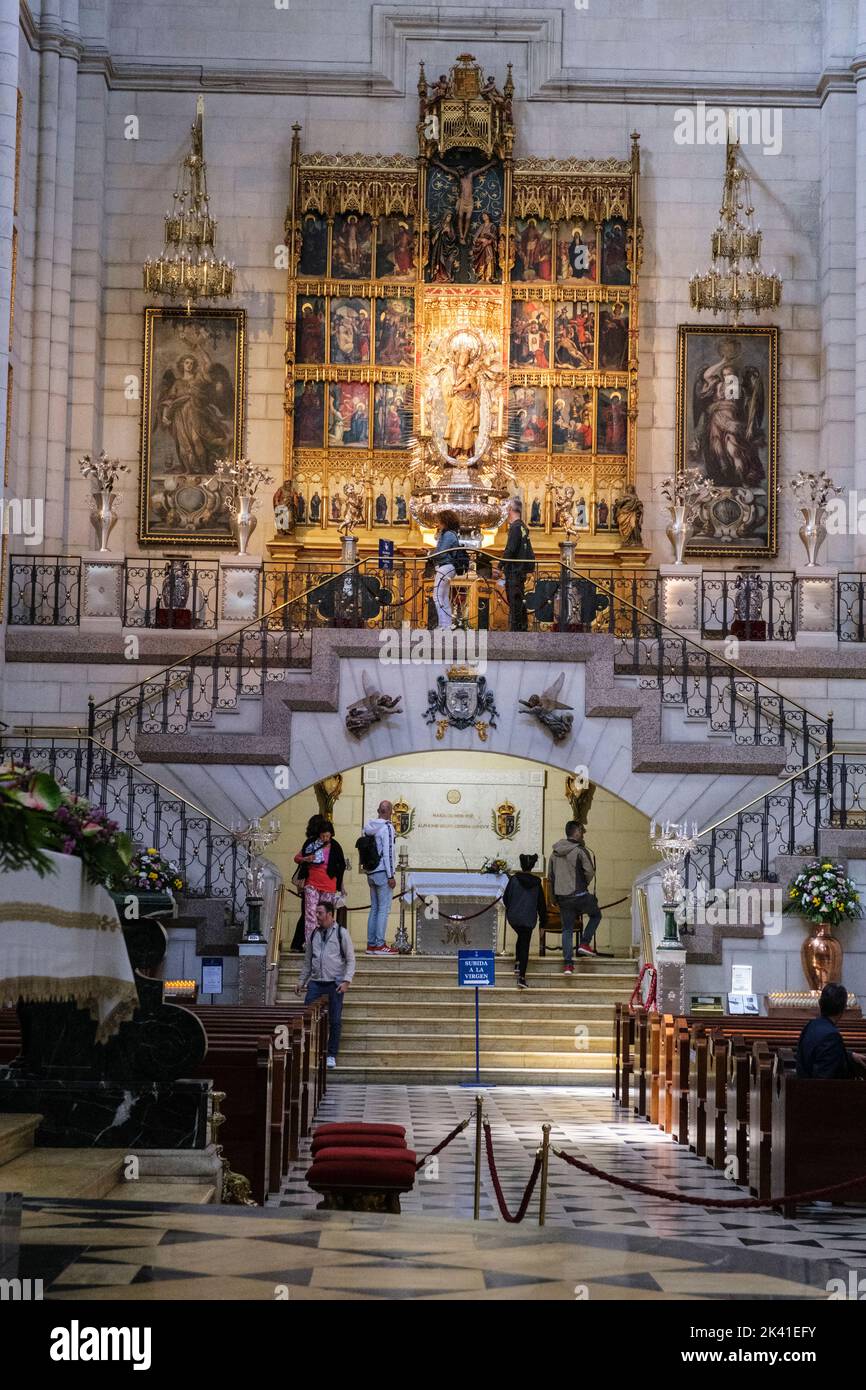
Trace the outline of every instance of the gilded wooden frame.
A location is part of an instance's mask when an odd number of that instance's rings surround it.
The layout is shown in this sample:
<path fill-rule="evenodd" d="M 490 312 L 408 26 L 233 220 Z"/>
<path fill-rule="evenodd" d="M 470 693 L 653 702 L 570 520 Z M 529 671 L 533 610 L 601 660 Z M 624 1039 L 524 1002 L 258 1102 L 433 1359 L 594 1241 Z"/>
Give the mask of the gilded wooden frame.
<path fill-rule="evenodd" d="M 745 367 L 754 367 L 757 359 L 764 372 L 764 404 L 763 431 L 766 443 L 759 446 L 765 474 L 766 498 L 766 534 L 757 544 L 698 536 L 686 548 L 686 555 L 698 557 L 761 559 L 774 557 L 778 550 L 778 438 L 779 328 L 775 326 L 741 326 L 680 324 L 677 331 L 676 420 L 675 461 L 678 475 L 689 467 L 706 467 L 695 456 L 690 442 L 695 436 L 692 399 L 694 383 L 694 371 L 690 371 L 690 346 L 695 340 L 718 339 L 729 339 L 744 345 L 763 341 L 765 347 L 758 357 L 753 346 L 746 360 Z"/>
<path fill-rule="evenodd" d="M 207 484 L 213 476 L 216 457 L 223 456 L 236 459 L 243 454 L 245 390 L 245 310 L 238 308 L 194 309 L 189 315 L 181 308 L 148 307 L 144 311 L 144 331 L 139 492 L 139 541 L 144 544 L 207 546 L 237 546 L 228 521 L 229 486 Z M 205 378 L 198 389 L 215 405 L 226 393 L 226 383 L 230 381 L 234 400 L 222 411 L 227 437 L 221 448 L 212 441 L 206 449 L 200 445 L 198 462 L 191 459 L 189 468 L 172 468 L 155 457 L 154 409 L 165 374 L 158 380 L 157 358 L 167 352 L 172 342 L 167 333 L 174 329 L 173 352 L 196 360 L 198 372 L 203 366 Z M 159 497 L 166 497 L 169 490 L 154 488 L 160 479 L 187 482 L 182 491 L 192 499 L 184 510 L 179 491 L 176 487 L 167 513 L 174 524 L 158 524 Z M 219 352 L 213 352 L 215 331 L 228 339 Z M 196 346 L 196 337 L 206 333 L 211 335 L 210 345 Z M 207 514 L 220 492 L 219 511 L 210 519 Z M 201 507 L 191 506 L 199 492 L 203 500 Z M 180 445 L 175 435 L 175 450 L 180 461 Z"/>

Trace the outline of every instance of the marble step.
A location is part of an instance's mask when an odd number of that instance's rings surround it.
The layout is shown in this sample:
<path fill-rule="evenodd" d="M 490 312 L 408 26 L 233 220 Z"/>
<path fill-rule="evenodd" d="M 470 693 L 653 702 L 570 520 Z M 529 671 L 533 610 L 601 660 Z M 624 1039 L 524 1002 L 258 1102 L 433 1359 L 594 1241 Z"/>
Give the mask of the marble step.
<path fill-rule="evenodd" d="M 153 1203 L 175 1203 L 187 1205 L 201 1205 L 213 1203 L 215 1199 L 215 1189 L 213 1185 L 206 1184 L 160 1181 L 153 1180 L 132 1182 L 122 1181 L 105 1194 L 106 1201 Z"/>
<path fill-rule="evenodd" d="M 377 1029 L 343 1027 L 341 1038 L 341 1048 L 353 1051 L 397 1051 L 401 1057 L 411 1052 L 429 1050 L 437 1051 L 461 1049 L 474 1051 L 475 1037 L 474 1027 L 460 1030 L 448 1029 L 430 1033 L 407 1034 L 383 1032 Z M 540 1033 L 535 1030 L 492 1032 L 482 1027 L 480 1037 L 482 1050 L 493 1048 L 498 1051 L 537 1051 L 586 1054 L 586 1052 L 612 1054 L 613 1039 L 610 1034 L 596 1037 L 576 1037 L 575 1033 Z"/>
<path fill-rule="evenodd" d="M 123 1163 L 128 1151 L 123 1149 L 105 1149 L 49 1148 L 41 1147 L 16 1158 L 0 1167 L 0 1189 L 10 1192 L 19 1192 L 26 1196 L 51 1198 L 102 1199 L 119 1184 Z"/>
<path fill-rule="evenodd" d="M 487 991 L 481 1003 L 482 1021 L 516 1026 L 548 1023 L 553 1031 L 561 1031 L 577 1023 L 585 1023 L 594 1031 L 613 1032 L 613 1009 L 608 1005 L 586 1005 L 578 997 L 561 1003 L 550 1003 L 548 992 L 536 997 L 532 989 L 518 993 L 515 988 L 514 995 Z M 372 1005 L 356 994 L 352 994 L 351 1005 L 344 1014 L 344 1026 L 348 1025 L 350 1019 L 373 1020 L 380 1026 L 398 1028 L 412 1026 L 412 1031 L 422 1031 L 445 1024 L 465 1024 L 475 1019 L 474 997 L 428 1003 L 405 1004 L 400 999 Z M 520 999 L 519 1005 L 512 1001 L 515 997 Z"/>
<path fill-rule="evenodd" d="M 474 1065 L 474 1046 L 460 1045 L 456 1039 L 453 1046 L 445 1045 L 453 1040 L 443 1039 L 434 1044 L 432 1040 L 418 1048 L 402 1046 L 397 1050 L 368 1048 L 348 1040 L 340 1047 L 339 1066 L 364 1066 L 371 1070 L 387 1067 L 407 1067 L 416 1066 L 461 1068 Z M 508 1048 L 481 1045 L 480 1054 L 484 1066 L 511 1069 L 556 1069 L 578 1073 L 582 1071 L 613 1066 L 613 1055 L 609 1048 L 598 1052 L 553 1049 L 531 1045 L 531 1040 L 527 1040 L 527 1045 Z"/>
<path fill-rule="evenodd" d="M 441 987 L 433 986 L 402 989 L 363 985 L 353 982 L 351 992 L 353 1000 L 370 1004 L 385 1004 L 398 998 L 406 1004 L 441 1002 L 457 1002 L 461 996 L 470 995 L 474 1005 L 474 992 L 453 987 Z M 566 1004 L 571 1001 L 605 1007 L 612 1013 L 614 1003 L 626 1001 L 630 992 L 615 989 L 591 990 L 575 984 L 573 979 L 557 987 L 533 987 L 536 994 L 541 995 L 552 1004 Z M 298 996 L 292 987 L 279 984 L 277 1002 L 297 1002 Z M 498 986 L 504 1000 L 507 994 L 512 1000 L 517 995 L 512 981 L 506 986 Z M 482 990 L 483 999 L 494 998 L 497 990 Z"/>
<path fill-rule="evenodd" d="M 429 1065 L 412 1066 L 396 1065 L 380 1068 L 345 1064 L 341 1060 L 337 1069 L 328 1072 L 328 1084 L 363 1084 L 415 1086 L 424 1085 L 459 1085 L 467 1087 L 467 1101 L 472 1094 L 471 1087 L 475 1077 L 474 1058 L 471 1065 L 438 1067 Z M 606 1095 L 612 1090 L 614 1078 L 613 1066 L 577 1072 L 565 1069 L 491 1066 L 482 1055 L 480 1071 L 481 1083 L 508 1086 L 598 1086 L 600 1095 Z"/>
<path fill-rule="evenodd" d="M 358 1034 L 388 1037 L 439 1037 L 446 1034 L 475 1037 L 474 1013 L 461 1016 L 384 1018 L 374 1010 L 347 1006 L 343 1015 L 343 1038 Z M 536 1037 L 575 1036 L 575 1028 L 585 1029 L 589 1038 L 604 1039 L 610 1046 L 613 1036 L 613 1029 L 608 1019 L 591 1022 L 573 1019 L 571 1011 L 556 1018 L 492 1016 L 482 1008 L 480 1019 L 481 1037 L 531 1036 Z"/>
<path fill-rule="evenodd" d="M 35 1132 L 41 1122 L 41 1115 L 16 1114 L 0 1114 L 0 1166 L 7 1164 L 33 1148 L 35 1141 Z"/>
<path fill-rule="evenodd" d="M 362 950 L 356 948 L 356 975 L 385 972 L 389 977 L 395 973 L 455 978 L 457 970 L 456 957 L 427 957 L 407 955 L 368 955 Z M 630 959 L 577 957 L 574 963 L 576 972 L 631 980 L 636 974 L 636 963 Z M 544 957 L 530 955 L 530 969 L 541 976 L 562 974 L 562 954 L 558 951 Z M 300 969 L 302 954 L 283 951 L 279 957 L 279 970 Z M 504 969 L 513 969 L 514 956 L 510 953 L 496 955 L 497 975 Z"/>

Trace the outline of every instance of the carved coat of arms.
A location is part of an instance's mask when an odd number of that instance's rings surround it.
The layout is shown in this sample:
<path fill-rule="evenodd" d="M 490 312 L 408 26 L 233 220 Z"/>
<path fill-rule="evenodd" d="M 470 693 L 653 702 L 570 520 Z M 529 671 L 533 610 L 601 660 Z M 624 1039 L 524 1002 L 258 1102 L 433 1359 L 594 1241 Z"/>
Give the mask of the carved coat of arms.
<path fill-rule="evenodd" d="M 520 819 L 520 811 L 507 799 L 492 811 L 492 823 L 491 827 L 498 838 L 505 840 L 513 839 L 519 829 Z"/>
<path fill-rule="evenodd" d="M 407 836 L 411 831 L 413 826 L 415 811 L 405 800 L 401 799 L 393 804 L 391 821 L 397 836 Z"/>
<path fill-rule="evenodd" d="M 436 723 L 436 738 L 442 739 L 448 727 L 462 730 L 474 727 L 480 739 L 486 742 L 489 728 L 495 728 L 498 715 L 493 692 L 488 688 L 486 679 L 470 666 L 456 666 L 449 668 L 446 675 L 437 677 L 436 687 L 428 692 L 429 703 L 424 717 L 428 724 Z"/>

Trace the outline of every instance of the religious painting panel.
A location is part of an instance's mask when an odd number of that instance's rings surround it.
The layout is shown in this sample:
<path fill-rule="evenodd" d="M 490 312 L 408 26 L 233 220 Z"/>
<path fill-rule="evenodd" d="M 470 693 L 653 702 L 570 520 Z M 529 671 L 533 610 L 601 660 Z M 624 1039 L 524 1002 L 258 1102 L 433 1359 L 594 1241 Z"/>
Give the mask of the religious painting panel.
<path fill-rule="evenodd" d="M 414 220 L 396 217 L 384 217 L 378 222 L 376 249 L 376 277 L 380 279 L 399 280 L 413 280 L 415 275 L 414 234 Z"/>
<path fill-rule="evenodd" d="M 596 503 L 596 530 L 603 531 L 609 531 L 614 529 L 613 516 L 613 505 L 611 499 L 611 491 L 609 487 L 601 486 L 599 492 Z"/>
<path fill-rule="evenodd" d="M 322 383 L 308 381 L 295 383 L 295 401 L 293 438 L 295 447 L 322 448 L 324 444 L 324 387 Z"/>
<path fill-rule="evenodd" d="M 429 218 L 430 248 L 426 279 L 435 283 L 490 283 L 500 281 L 501 273 L 498 258 L 498 241 L 503 212 L 503 177 L 500 163 L 495 160 L 479 165 L 476 151 L 455 151 L 448 154 L 448 162 L 432 158 L 428 176 L 427 209 Z"/>
<path fill-rule="evenodd" d="M 554 366 L 561 368 L 579 370 L 591 370 L 594 366 L 596 330 L 595 323 L 595 306 L 590 302 L 579 300 L 565 300 L 554 304 Z"/>
<path fill-rule="evenodd" d="M 370 387 L 366 382 L 328 383 L 328 406 L 327 439 L 328 447 L 369 447 L 369 407 Z"/>
<path fill-rule="evenodd" d="M 618 389 L 600 389 L 598 393 L 597 428 L 597 437 L 596 450 L 598 454 L 625 454 L 627 447 L 628 424 L 627 415 L 628 406 L 627 391 Z"/>
<path fill-rule="evenodd" d="M 324 297 L 299 295 L 297 303 L 296 338 L 296 361 L 305 364 L 323 364 L 325 360 L 325 341 L 326 303 Z"/>
<path fill-rule="evenodd" d="M 372 272 L 372 222 L 369 215 L 353 213 L 339 214 L 334 218 L 331 255 L 331 276 L 340 279 L 370 279 Z"/>
<path fill-rule="evenodd" d="M 560 282 L 579 281 L 596 282 L 598 277 L 598 238 L 595 223 L 573 220 L 560 222 L 557 231 L 557 278 Z"/>
<path fill-rule="evenodd" d="M 604 222 L 602 228 L 602 282 L 607 285 L 621 285 L 626 286 L 630 284 L 630 272 L 628 262 L 628 238 L 626 222 L 621 218 L 611 218 Z"/>
<path fill-rule="evenodd" d="M 371 343 L 371 301 L 359 298 L 333 298 L 330 302 L 330 363 L 360 365 L 369 363 Z"/>
<path fill-rule="evenodd" d="M 376 365 L 400 366 L 412 365 L 414 358 L 414 299 L 401 297 L 376 300 Z"/>
<path fill-rule="evenodd" d="M 216 462 L 223 458 L 236 459 L 243 453 L 244 349 L 244 310 L 193 310 L 150 308 L 145 310 L 144 376 L 141 427 L 141 461 L 139 511 L 139 539 L 143 542 L 181 541 L 204 544 L 231 544 L 231 485 L 219 482 L 214 475 Z"/>
<path fill-rule="evenodd" d="M 528 526 L 535 528 L 544 528 L 544 485 L 538 481 L 527 485 L 527 494 L 524 511 L 524 515 L 528 517 Z"/>
<path fill-rule="evenodd" d="M 520 300 L 514 299 L 511 308 L 510 363 L 513 368 L 546 368 L 550 367 L 549 320 L 549 304 L 539 300 Z"/>
<path fill-rule="evenodd" d="M 321 479 L 317 475 L 308 483 L 306 513 L 309 525 L 321 525 L 323 516 L 323 497 L 324 487 Z"/>
<path fill-rule="evenodd" d="M 327 271 L 328 226 L 325 217 L 317 213 L 309 212 L 304 215 L 301 225 L 301 250 L 298 273 L 303 276 L 324 277 Z"/>
<path fill-rule="evenodd" d="M 557 453 L 590 453 L 592 449 L 592 391 L 587 388 L 572 388 L 554 387 L 554 395 L 551 434 L 551 449 Z"/>
<path fill-rule="evenodd" d="M 628 360 L 629 309 L 627 303 L 620 301 L 614 303 L 602 305 L 599 312 L 599 369 L 622 371 L 627 370 Z"/>
<path fill-rule="evenodd" d="M 549 220 L 532 217 L 528 219 L 516 219 L 514 231 L 515 260 L 511 273 L 512 281 L 544 281 L 549 282 L 552 278 L 552 238 Z"/>
<path fill-rule="evenodd" d="M 374 447 L 378 449 L 398 449 L 407 447 L 412 431 L 412 390 L 411 386 L 380 383 L 374 387 Z"/>
<path fill-rule="evenodd" d="M 509 395 L 509 435 L 512 450 L 520 453 L 543 452 L 547 450 L 548 422 L 547 388 L 511 388 Z"/>
<path fill-rule="evenodd" d="M 373 506 L 373 525 L 386 525 L 390 523 L 392 506 L 389 494 L 391 490 L 388 480 L 381 480 L 374 489 Z"/>
<path fill-rule="evenodd" d="M 677 472 L 694 467 L 719 490 L 719 496 L 699 508 L 688 553 L 698 555 L 770 556 L 776 554 L 777 510 L 778 370 L 778 327 L 713 327 L 681 325 L 678 329 L 677 392 Z"/>

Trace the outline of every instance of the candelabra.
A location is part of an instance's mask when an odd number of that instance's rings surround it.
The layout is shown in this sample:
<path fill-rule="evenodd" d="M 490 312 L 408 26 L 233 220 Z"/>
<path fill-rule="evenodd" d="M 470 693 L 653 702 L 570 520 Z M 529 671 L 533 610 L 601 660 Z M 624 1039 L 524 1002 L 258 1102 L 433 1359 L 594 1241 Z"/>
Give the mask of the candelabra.
<path fill-rule="evenodd" d="M 763 270 L 760 260 L 762 232 L 754 223 L 749 175 L 738 163 L 739 141 L 732 141 L 728 136 L 725 182 L 719 223 L 711 238 L 712 264 L 703 274 L 696 270 L 689 283 L 691 306 L 698 311 L 709 310 L 714 314 L 730 312 L 736 325 L 742 313 L 759 313 L 776 307 L 781 301 L 782 281 L 774 269 L 770 274 Z"/>
<path fill-rule="evenodd" d="M 159 258 L 146 260 L 143 267 L 143 284 L 146 292 L 184 300 L 188 314 L 197 300 L 231 297 L 234 285 L 234 266 L 223 258 L 216 260 L 214 246 L 217 225 L 210 212 L 207 189 L 204 149 L 204 100 L 200 95 L 197 101 L 196 120 L 193 126 L 190 152 L 182 162 L 174 199 L 174 210 L 165 214 L 165 244 Z"/>
<path fill-rule="evenodd" d="M 681 824 L 667 821 L 658 826 L 653 819 L 650 830 L 650 841 L 663 860 L 661 876 L 663 893 L 663 908 L 665 915 L 665 933 L 659 949 L 678 949 L 681 945 L 675 913 L 685 900 L 684 862 L 697 845 L 697 825 L 694 821 L 690 832 L 686 821 Z"/>
<path fill-rule="evenodd" d="M 405 901 L 406 877 L 409 866 L 408 846 L 404 843 L 398 849 L 397 867 L 399 871 L 399 889 L 400 893 L 399 912 L 399 924 L 394 943 L 395 949 L 402 954 L 407 954 L 411 952 L 412 946 L 406 926 L 406 905 Z"/>
<path fill-rule="evenodd" d="M 247 897 L 247 917 L 244 935 L 244 942 L 260 942 L 264 939 L 261 932 L 261 912 L 264 882 L 264 866 L 258 858 L 276 839 L 280 831 L 280 821 L 272 816 L 265 827 L 259 818 L 254 818 L 245 827 L 239 820 L 232 823 L 232 833 L 235 841 L 247 848 L 248 860 L 246 871 Z"/>

